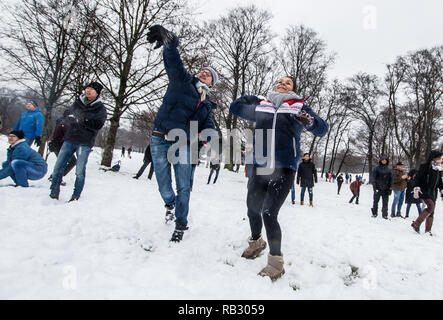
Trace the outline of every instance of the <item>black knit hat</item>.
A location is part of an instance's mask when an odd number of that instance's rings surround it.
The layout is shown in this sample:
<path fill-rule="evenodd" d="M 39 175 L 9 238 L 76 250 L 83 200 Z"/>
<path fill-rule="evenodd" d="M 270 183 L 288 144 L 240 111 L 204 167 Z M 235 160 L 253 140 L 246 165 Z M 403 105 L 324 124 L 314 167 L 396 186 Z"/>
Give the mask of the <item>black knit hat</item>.
<path fill-rule="evenodd" d="M 22 130 L 14 130 L 8 133 L 11 135 L 14 135 L 18 137 L 20 139 L 24 139 L 25 134 L 24 133 Z"/>
<path fill-rule="evenodd" d="M 404 165 L 401 161 L 397 162 L 396 166 L 397 165 L 398 166 L 403 166 Z"/>
<path fill-rule="evenodd" d="M 100 83 L 96 82 L 92 82 L 85 87 L 85 88 L 89 87 L 94 89 L 97 93 L 99 96 L 101 91 L 102 91 L 103 87 Z"/>

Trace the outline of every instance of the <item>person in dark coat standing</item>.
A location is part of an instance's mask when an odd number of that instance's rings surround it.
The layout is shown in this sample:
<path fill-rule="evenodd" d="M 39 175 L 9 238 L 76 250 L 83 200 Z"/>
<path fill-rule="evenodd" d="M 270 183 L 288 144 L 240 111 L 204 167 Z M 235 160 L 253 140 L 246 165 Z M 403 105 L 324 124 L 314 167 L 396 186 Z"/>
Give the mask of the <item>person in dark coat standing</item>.
<path fill-rule="evenodd" d="M 130 146 L 127 150 L 128 155 L 129 159 L 131 159 L 131 155 L 133 148 L 132 150 L 132 146 Z"/>
<path fill-rule="evenodd" d="M 181 242 L 185 231 L 189 229 L 188 224 L 188 219 L 192 172 L 192 166 L 190 158 L 190 128 L 191 124 L 198 122 L 198 133 L 206 129 L 216 129 L 212 119 L 212 112 L 217 106 L 208 95 L 218 80 L 218 75 L 212 67 L 203 67 L 198 74 L 191 74 L 186 70 L 178 49 L 179 40 L 175 34 L 159 25 L 155 25 L 149 28 L 147 39 L 149 43 L 156 44 L 154 49 L 163 47 L 163 59 L 166 73 L 168 77 L 168 87 L 160 107 L 155 118 L 150 142 L 155 174 L 160 194 L 164 202 L 166 210 L 166 218 L 175 208 L 175 228 L 170 241 L 175 242 Z M 168 151 L 172 145 L 176 143 L 175 138 L 167 135 L 174 129 L 181 130 L 187 134 L 187 143 L 180 146 L 175 155 L 179 161 L 173 165 L 168 160 Z M 174 169 L 177 195 L 174 191 L 172 184 L 171 168 Z"/>
<path fill-rule="evenodd" d="M 142 166 L 137 173 L 137 174 L 132 178 L 137 179 L 142 175 L 144 171 L 151 162 L 151 165 L 150 170 L 148 175 L 148 179 L 151 180 L 154 172 L 154 170 L 152 162 L 152 157 L 151 152 L 150 145 L 148 145 L 144 153 L 143 164 Z"/>
<path fill-rule="evenodd" d="M 84 187 L 86 174 L 86 167 L 90 152 L 92 151 L 98 131 L 104 126 L 107 117 L 107 113 L 104 105 L 100 97 L 100 93 L 104 86 L 97 82 L 92 82 L 86 86 L 84 93 L 73 103 L 69 110 L 67 118 L 69 122 L 69 127 L 64 137 L 64 142 L 58 156 L 55 166 L 53 170 L 50 197 L 59 200 L 60 187 L 64 171 L 73 154 L 77 153 L 76 174 L 76 178 L 73 193 L 69 201 L 75 201 L 79 199 Z"/>
<path fill-rule="evenodd" d="M 305 153 L 301 162 L 298 167 L 297 174 L 296 183 L 301 186 L 300 205 L 304 205 L 304 196 L 307 188 L 308 189 L 310 206 L 313 206 L 313 192 L 314 182 L 316 183 L 318 182 L 317 175 L 317 171 L 314 164 L 311 159 L 309 153 Z"/>
<path fill-rule="evenodd" d="M 69 114 L 69 109 L 67 109 L 61 118 L 57 119 L 55 128 L 52 137 L 51 141 L 47 144 L 50 152 L 54 152 L 57 157 L 58 157 L 63 144 L 64 137 L 69 127 L 69 121 L 66 119 Z M 76 165 L 76 158 L 74 154 L 73 154 L 66 167 L 62 176 L 66 176 Z M 48 179 L 50 182 L 52 179 L 52 175 Z M 62 179 L 61 185 L 65 185 Z"/>
<path fill-rule="evenodd" d="M 338 193 L 337 193 L 339 196 L 341 188 L 344 181 L 343 175 L 344 174 L 340 173 L 337 178 Z"/>
<path fill-rule="evenodd" d="M 440 190 L 441 197 L 443 198 L 443 183 L 442 178 L 443 164 L 442 166 L 443 158 L 443 153 L 438 150 L 431 151 L 427 162 L 421 165 L 416 176 L 414 190 L 414 199 L 421 199 L 426 205 L 426 207 L 415 221 L 411 225 L 414 230 L 418 233 L 420 233 L 420 226 L 426 219 L 425 226 L 425 233 L 432 235 L 431 231 L 433 223 L 436 202 L 438 190 Z"/>
<path fill-rule="evenodd" d="M 411 209 L 412 204 L 415 204 L 417 208 L 419 216 L 422 212 L 421 199 L 415 199 L 413 196 L 413 191 L 415 183 L 416 176 L 418 171 L 415 169 L 413 169 L 409 171 L 408 175 L 408 179 L 405 198 L 405 203 L 407 204 L 406 208 L 406 212 L 405 219 L 409 217 L 410 207 Z"/>
<path fill-rule="evenodd" d="M 122 146 L 121 151 L 121 157 L 125 157 L 125 152 L 126 150 L 124 146 Z"/>
<path fill-rule="evenodd" d="M 355 198 L 357 206 L 359 204 L 359 200 L 360 188 L 363 183 L 358 175 L 357 177 L 356 175 L 356 180 L 350 184 L 350 189 L 353 195 L 349 202 L 350 203 L 352 203 Z"/>
<path fill-rule="evenodd" d="M 209 175 L 207 184 L 210 184 L 211 178 L 214 172 L 216 173 L 215 176 L 213 183 L 214 184 L 215 184 L 218 178 L 220 169 L 220 164 L 218 159 L 213 159 L 215 160 L 211 160 L 210 167 L 210 175 Z"/>
<path fill-rule="evenodd" d="M 389 197 L 392 193 L 393 181 L 393 175 L 392 170 L 388 167 L 389 163 L 389 159 L 386 157 L 382 157 L 379 162 L 379 165 L 373 169 L 372 176 L 372 183 L 374 192 L 372 212 L 372 216 L 375 218 L 378 214 L 378 204 L 381 197 L 382 199 L 382 216 L 384 219 L 388 219 L 388 207 Z"/>

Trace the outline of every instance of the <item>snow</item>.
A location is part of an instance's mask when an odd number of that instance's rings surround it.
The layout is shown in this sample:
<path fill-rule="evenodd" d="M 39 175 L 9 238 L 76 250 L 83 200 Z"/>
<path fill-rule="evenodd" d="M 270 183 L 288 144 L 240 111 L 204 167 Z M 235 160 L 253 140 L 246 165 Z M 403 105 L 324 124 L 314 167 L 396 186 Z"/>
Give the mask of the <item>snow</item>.
<path fill-rule="evenodd" d="M 58 201 L 49 198 L 49 183 L 47 179 L 31 182 L 31 188 L 13 188 L 11 179 L 0 180 L 0 299 L 443 299 L 443 266 L 441 204 L 438 202 L 434 227 L 434 237 L 416 234 L 410 226 L 412 220 L 396 218 L 388 221 L 371 218 L 372 188 L 367 185 L 362 186 L 360 205 L 347 203 L 351 196 L 348 185 L 344 184 L 340 195 L 336 195 L 336 185 L 320 179 L 314 190 L 314 208 L 290 204 L 290 196 L 280 211 L 279 219 L 283 232 L 282 251 L 284 255 L 286 274 L 274 283 L 256 274 L 266 265 L 267 253 L 254 260 L 243 259 L 240 254 L 246 248 L 249 226 L 246 214 L 246 179 L 242 168 L 238 174 L 222 170 L 216 184 L 206 185 L 209 170 L 203 165 L 197 168 L 193 191 L 191 195 L 189 226 L 181 243 L 172 245 L 169 241 L 173 231 L 173 224 L 164 224 L 164 210 L 154 177 L 152 181 L 147 180 L 148 168 L 139 180 L 131 179 L 142 163 L 143 154 L 134 152 L 132 159 L 120 158 L 120 151 L 116 151 L 114 161 L 122 160 L 121 173 L 98 171 L 102 151 L 95 147 L 88 164 L 85 188 L 79 202 L 67 203 L 72 191 L 75 175 L 69 174 Z M 0 136 L 0 161 L 5 160 L 7 144 L 5 136 Z M 56 159 L 51 154 L 48 161 L 51 171 Z M 414 206 L 410 211 L 413 219 L 418 214 Z M 297 202 L 299 190 L 296 186 Z M 150 251 L 142 250 L 142 245 Z"/>

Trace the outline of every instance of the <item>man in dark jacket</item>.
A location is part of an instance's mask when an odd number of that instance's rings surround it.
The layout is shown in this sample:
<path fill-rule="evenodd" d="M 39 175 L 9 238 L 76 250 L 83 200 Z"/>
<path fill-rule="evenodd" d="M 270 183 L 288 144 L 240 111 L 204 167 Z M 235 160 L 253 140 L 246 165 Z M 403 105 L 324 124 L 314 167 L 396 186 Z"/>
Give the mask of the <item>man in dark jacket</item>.
<path fill-rule="evenodd" d="M 381 197 L 382 199 L 382 216 L 384 219 L 388 219 L 388 207 L 389 197 L 392 193 L 393 181 L 393 175 L 392 170 L 388 167 L 389 163 L 389 159 L 386 157 L 382 157 L 379 162 L 379 165 L 373 170 L 372 175 L 372 183 L 374 192 L 372 212 L 372 216 L 375 218 L 378 214 L 378 204 Z"/>
<path fill-rule="evenodd" d="M 60 151 L 53 171 L 50 197 L 58 200 L 60 191 L 60 186 L 65 168 L 75 152 L 77 154 L 76 173 L 76 177 L 73 194 L 70 201 L 78 200 L 84 187 L 85 181 L 86 165 L 98 132 L 105 123 L 107 115 L 105 107 L 99 95 L 103 87 L 99 82 L 93 82 L 85 87 L 85 93 L 78 98 L 69 109 L 67 118 L 69 122 L 69 128 L 64 137 L 64 142 Z"/>
<path fill-rule="evenodd" d="M 338 194 L 339 196 L 341 188 L 344 181 L 343 175 L 344 174 L 340 173 L 337 178 Z"/>
<path fill-rule="evenodd" d="M 193 75 L 186 70 L 178 50 L 178 38 L 171 32 L 159 25 L 149 28 L 148 41 L 156 44 L 155 48 L 163 47 L 163 59 L 169 82 L 167 90 L 155 119 L 151 140 L 151 152 L 157 181 L 160 193 L 167 209 L 166 216 L 170 215 L 175 207 L 175 229 L 171 238 L 173 242 L 181 241 L 185 230 L 188 230 L 188 215 L 192 172 L 192 168 L 189 154 L 190 149 L 189 134 L 191 121 L 198 121 L 198 132 L 208 128 L 215 129 L 212 119 L 212 109 L 216 108 L 216 104 L 209 99 L 208 94 L 212 87 L 216 84 L 218 77 L 213 68 L 203 67 L 197 75 Z M 172 184 L 171 173 L 171 164 L 168 159 L 168 151 L 175 142 L 174 137 L 168 137 L 171 129 L 180 129 L 187 133 L 188 144 L 180 147 L 174 155 L 180 160 L 173 165 L 177 188 L 177 194 L 175 194 Z"/>
<path fill-rule="evenodd" d="M 151 180 L 152 178 L 152 176 L 154 172 L 154 170 L 152 162 L 152 157 L 150 147 L 150 145 L 148 145 L 145 151 L 143 160 L 143 164 L 141 168 L 139 170 L 137 174 L 132 178 L 137 179 L 143 174 L 143 173 L 147 166 L 151 163 L 150 172 L 149 170 L 148 179 Z"/>
<path fill-rule="evenodd" d="M 309 153 L 305 153 L 302 161 L 299 165 L 297 173 L 297 184 L 300 184 L 301 188 L 301 195 L 300 204 L 303 205 L 304 203 L 304 197 L 306 189 L 308 189 L 310 204 L 310 206 L 313 206 L 313 194 L 314 180 L 316 184 L 318 181 L 317 176 L 317 172 L 314 164 L 310 158 Z"/>
<path fill-rule="evenodd" d="M 9 177 L 15 182 L 16 186 L 29 187 L 28 180 L 39 180 L 43 178 L 47 171 L 47 165 L 42 156 L 30 147 L 27 143 L 25 137 L 25 133 L 21 130 L 12 130 L 8 136 L 8 142 L 10 146 L 7 150 L 7 160 L 2 163 L 2 167 L 0 171 L 0 180 Z"/>

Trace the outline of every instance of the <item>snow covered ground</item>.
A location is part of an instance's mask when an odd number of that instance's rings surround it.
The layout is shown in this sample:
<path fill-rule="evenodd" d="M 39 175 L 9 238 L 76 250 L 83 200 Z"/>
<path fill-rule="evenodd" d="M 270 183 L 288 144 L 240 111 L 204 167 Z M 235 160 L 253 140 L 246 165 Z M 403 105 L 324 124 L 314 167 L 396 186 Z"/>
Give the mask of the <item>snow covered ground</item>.
<path fill-rule="evenodd" d="M 95 147 L 88 164 L 86 186 L 79 202 L 67 203 L 72 191 L 75 175 L 70 173 L 62 190 L 60 202 L 49 198 L 49 180 L 33 181 L 28 189 L 11 187 L 12 180 L 0 180 L 0 299 L 443 299 L 443 231 L 442 204 L 438 201 L 433 237 L 416 234 L 410 226 L 411 221 L 398 218 L 388 221 L 370 218 L 372 191 L 370 186 L 362 186 L 360 205 L 347 203 L 351 196 L 348 185 L 344 184 L 341 196 L 336 194 L 336 185 L 321 180 L 314 189 L 314 208 L 291 204 L 289 197 L 279 214 L 283 235 L 282 251 L 284 255 L 286 274 L 275 283 L 256 275 L 266 263 L 266 253 L 252 261 L 239 257 L 247 244 L 249 226 L 246 214 L 246 180 L 242 167 L 239 174 L 222 171 L 215 185 L 206 185 L 209 170 L 203 166 L 197 167 L 190 207 L 190 229 L 179 244 L 168 243 L 174 226 L 164 224 L 164 208 L 154 180 L 147 180 L 148 169 L 139 180 L 132 179 L 142 162 L 142 154 L 134 153 L 132 159 L 123 158 L 121 173 L 98 171 L 102 151 Z M 7 144 L 5 136 L 0 136 L 0 162 L 5 160 Z M 48 160 L 51 172 L 56 158 L 51 155 Z M 411 208 L 412 218 L 416 217 L 416 208 Z M 121 159 L 119 150 L 113 160 Z"/>

